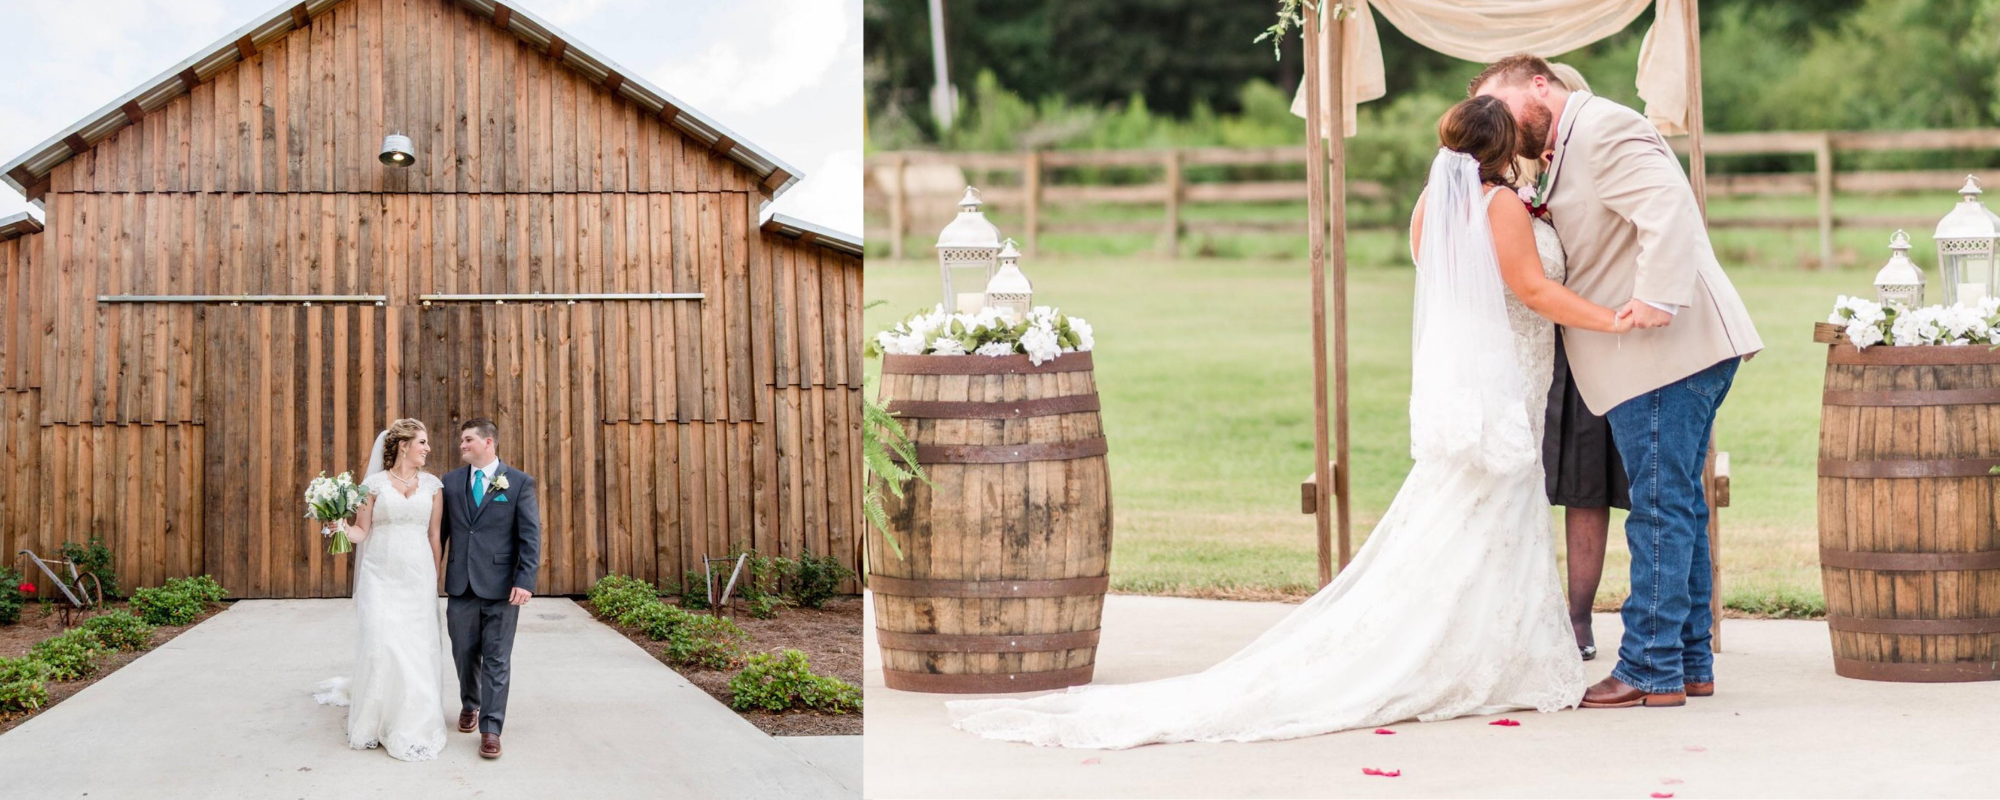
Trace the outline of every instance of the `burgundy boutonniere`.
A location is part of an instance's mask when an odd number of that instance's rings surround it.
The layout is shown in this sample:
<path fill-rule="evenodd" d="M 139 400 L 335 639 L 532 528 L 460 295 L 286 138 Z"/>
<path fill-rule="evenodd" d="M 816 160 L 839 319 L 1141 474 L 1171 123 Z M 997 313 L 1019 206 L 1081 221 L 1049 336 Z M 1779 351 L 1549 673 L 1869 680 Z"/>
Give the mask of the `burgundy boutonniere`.
<path fill-rule="evenodd" d="M 1546 182 L 1548 173 L 1545 169 L 1538 177 L 1535 186 L 1517 188 L 1517 194 L 1526 206 L 1532 217 L 1548 222 L 1552 225 L 1552 219 L 1546 201 Z"/>

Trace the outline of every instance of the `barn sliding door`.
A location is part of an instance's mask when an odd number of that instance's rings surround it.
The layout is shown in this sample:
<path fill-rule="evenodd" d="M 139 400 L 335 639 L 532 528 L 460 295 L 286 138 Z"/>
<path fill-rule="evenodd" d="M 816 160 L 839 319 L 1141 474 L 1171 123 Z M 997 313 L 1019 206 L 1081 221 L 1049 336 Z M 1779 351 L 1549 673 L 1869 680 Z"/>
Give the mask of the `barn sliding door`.
<path fill-rule="evenodd" d="M 383 428 L 390 393 L 385 322 L 392 310 L 367 305 L 313 306 L 244 305 L 208 307 L 202 360 L 206 387 L 204 568 L 239 598 L 347 596 L 351 591 L 352 555 L 329 556 L 313 522 L 305 519 L 302 495 L 306 482 L 319 473 L 362 472 L 375 435 Z"/>

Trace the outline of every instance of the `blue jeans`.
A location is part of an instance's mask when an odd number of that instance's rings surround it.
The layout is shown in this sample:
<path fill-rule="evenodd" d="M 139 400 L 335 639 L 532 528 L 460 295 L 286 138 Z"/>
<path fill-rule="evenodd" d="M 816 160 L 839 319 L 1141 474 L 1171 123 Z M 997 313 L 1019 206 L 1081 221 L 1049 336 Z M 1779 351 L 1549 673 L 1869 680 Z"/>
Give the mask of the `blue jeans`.
<path fill-rule="evenodd" d="M 1713 421 L 1741 362 L 1734 356 L 1683 379 L 1624 402 L 1606 414 L 1629 479 L 1631 507 L 1625 526 L 1631 557 L 1631 592 L 1621 610 L 1624 632 L 1613 676 L 1629 685 L 1653 693 L 1681 692 L 1684 683 L 1713 681 L 1710 542 L 1707 531 L 1709 515 L 1701 478 Z"/>

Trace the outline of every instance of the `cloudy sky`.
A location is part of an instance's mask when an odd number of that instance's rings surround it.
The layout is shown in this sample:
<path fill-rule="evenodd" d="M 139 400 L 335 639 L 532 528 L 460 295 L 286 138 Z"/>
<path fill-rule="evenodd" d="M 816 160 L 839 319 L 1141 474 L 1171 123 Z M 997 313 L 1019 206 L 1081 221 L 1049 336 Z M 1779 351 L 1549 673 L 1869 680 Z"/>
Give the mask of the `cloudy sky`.
<path fill-rule="evenodd" d="M 513 6 L 530 11 L 807 174 L 775 204 L 773 210 L 857 235 L 861 229 L 862 65 L 861 0 L 513 0 Z M 275 6 L 278 0 L 0 0 L 0 18 L 8 19 L 8 54 L 0 87 L 0 161 L 8 161 Z M 18 194 L 0 184 L 0 217 L 31 208 Z"/>

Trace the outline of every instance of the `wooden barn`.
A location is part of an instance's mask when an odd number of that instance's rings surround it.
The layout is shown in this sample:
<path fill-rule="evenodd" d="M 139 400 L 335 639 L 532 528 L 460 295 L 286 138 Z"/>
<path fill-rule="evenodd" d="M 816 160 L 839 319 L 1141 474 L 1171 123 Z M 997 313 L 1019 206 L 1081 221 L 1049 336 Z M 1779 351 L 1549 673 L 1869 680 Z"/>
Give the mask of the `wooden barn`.
<path fill-rule="evenodd" d="M 1 167 L 5 180 L 46 212 L 0 222 L 0 545 L 8 556 L 100 535 L 113 549 L 126 588 L 207 572 L 240 597 L 337 597 L 350 591 L 350 556 L 327 556 L 300 498 L 311 476 L 361 468 L 376 432 L 399 415 L 423 419 L 433 434 L 432 472 L 457 467 L 456 426 L 477 415 L 498 421 L 502 458 L 539 478 L 546 535 L 540 592 L 578 593 L 609 572 L 667 583 L 736 547 L 772 554 L 833 554 L 853 568 L 860 549 L 861 251 L 858 239 L 777 215 L 762 221 L 762 206 L 800 180 L 798 171 L 528 13 L 488 0 L 311 0 L 277 8 Z M 409 136 L 407 167 L 377 159 L 389 134 Z"/>

